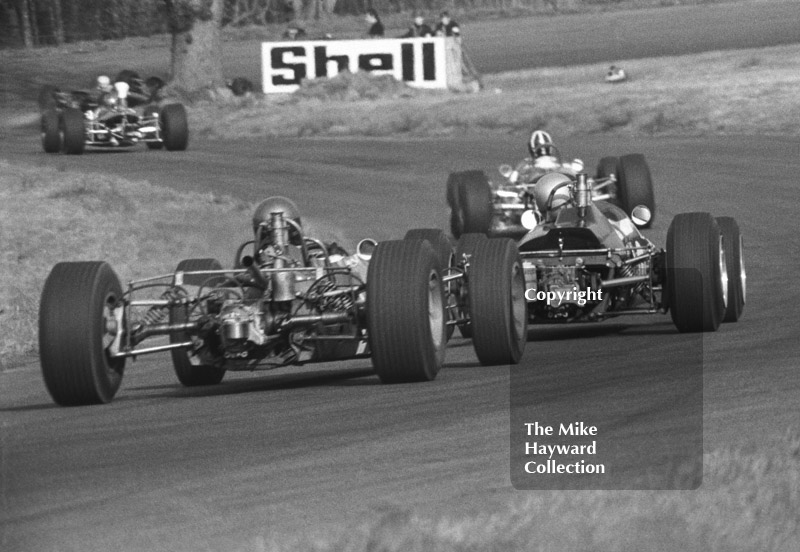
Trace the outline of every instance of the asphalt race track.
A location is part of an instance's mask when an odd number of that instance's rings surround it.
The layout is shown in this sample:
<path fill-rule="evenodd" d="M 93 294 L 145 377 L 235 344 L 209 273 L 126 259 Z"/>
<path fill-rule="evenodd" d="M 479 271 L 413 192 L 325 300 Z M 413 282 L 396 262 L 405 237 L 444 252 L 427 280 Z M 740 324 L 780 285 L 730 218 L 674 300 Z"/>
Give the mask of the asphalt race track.
<path fill-rule="evenodd" d="M 468 340 L 454 339 L 448 348 L 446 366 L 431 384 L 381 385 L 366 360 L 249 374 L 229 374 L 219 387 L 183 389 L 174 377 L 168 355 L 150 356 L 129 364 L 119 394 L 110 405 L 64 409 L 52 404 L 35 361 L 0 371 L 0 548 L 4 552 L 261 550 L 299 538 L 319 538 L 406 509 L 427 516 L 491 511 L 526 493 L 512 489 L 509 474 L 509 367 L 481 368 Z M 797 326 L 793 310 L 798 295 L 797 176 L 800 172 L 800 139 L 764 137 L 633 138 L 596 135 L 560 140 L 562 153 L 580 157 L 592 168 L 601 156 L 644 152 L 656 183 L 657 216 L 648 236 L 663 246 L 670 219 L 679 212 L 702 211 L 737 217 L 744 236 L 748 277 L 747 302 L 742 320 L 704 338 L 704 448 L 757 447 L 773 442 L 800 419 Z M 88 152 L 81 157 L 44 155 L 35 128 L 5 129 L 0 142 L 0 160 L 144 179 L 177 189 L 229 194 L 253 203 L 275 193 L 295 198 L 307 220 L 336 226 L 351 242 L 361 237 L 400 238 L 409 227 L 446 227 L 445 185 L 449 170 L 495 167 L 523 156 L 526 136 L 418 140 L 373 140 L 279 139 L 227 142 L 192 139 L 187 152 Z M 613 375 L 632 354 L 648 367 L 665 368 L 679 338 L 668 316 L 610 320 L 601 324 L 532 330 L 522 363 L 525 369 L 552 373 L 592 365 Z M 644 416 L 630 420 L 630 432 L 655 432 L 671 423 Z M 570 417 L 570 401 L 563 401 L 563 417 Z M 478 62 L 477 44 L 470 51 Z M 578 386 L 573 395 L 589 390 Z"/>
<path fill-rule="evenodd" d="M 432 384 L 381 386 L 365 361 L 230 376 L 217 388 L 186 390 L 176 382 L 167 356 L 149 357 L 129 365 L 120 393 L 111 405 L 65 409 L 52 405 L 35 363 L 13 367 L 2 374 L 2 456 L 4 509 L 7 513 L 4 550 L 175 550 L 230 549 L 301 535 L 317 535 L 374 518 L 399 507 L 432 514 L 488 509 L 515 494 L 508 477 L 509 368 L 480 368 L 469 341 L 457 339 L 449 346 L 446 366 Z M 621 139 L 594 137 L 563 141 L 561 151 L 580 153 L 591 167 L 603 155 L 641 151 L 648 158 L 656 183 L 658 216 L 649 235 L 661 245 L 673 214 L 698 209 L 737 217 L 745 239 L 749 286 L 744 319 L 705 338 L 705 450 L 726 446 L 758 446 L 781 434 L 800 417 L 796 329 L 785 307 L 795 301 L 796 206 L 799 198 L 795 176 L 800 170 L 799 142 L 785 139 Z M 296 198 L 307 218 L 339 220 L 339 213 L 350 213 L 343 229 L 351 236 L 400 237 L 409 227 L 442 226 L 445 219 L 444 184 L 449 169 L 492 166 L 522 154 L 524 139 L 401 141 L 267 140 L 250 143 L 193 142 L 189 152 L 88 153 L 81 157 L 46 156 L 38 151 L 38 137 L 21 133 L 1 145 L 0 158 L 143 178 L 179 189 L 223 191 L 254 202 L 276 192 Z M 641 355 L 643 363 L 665 366 L 677 334 L 667 316 L 531 332 L 523 364 L 529 370 L 559 371 L 571 365 L 565 345 L 610 373 L 629 354 Z M 659 430 L 645 419 L 631 421 L 631 431 Z"/>

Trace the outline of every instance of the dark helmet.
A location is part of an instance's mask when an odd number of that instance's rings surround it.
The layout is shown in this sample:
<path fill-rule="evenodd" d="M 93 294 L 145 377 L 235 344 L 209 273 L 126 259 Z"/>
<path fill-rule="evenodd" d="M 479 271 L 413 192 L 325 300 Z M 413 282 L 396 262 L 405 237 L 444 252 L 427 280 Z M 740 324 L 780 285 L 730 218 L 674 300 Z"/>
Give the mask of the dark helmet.
<path fill-rule="evenodd" d="M 273 196 L 263 201 L 257 206 L 252 219 L 253 230 L 258 242 L 265 237 L 263 230 L 268 227 L 271 221 L 271 214 L 280 212 L 283 213 L 283 217 L 294 222 L 297 226 L 302 227 L 299 209 L 293 201 L 285 197 L 279 196 Z M 289 239 L 291 244 L 300 245 L 301 237 L 297 229 L 290 225 L 289 232 Z"/>

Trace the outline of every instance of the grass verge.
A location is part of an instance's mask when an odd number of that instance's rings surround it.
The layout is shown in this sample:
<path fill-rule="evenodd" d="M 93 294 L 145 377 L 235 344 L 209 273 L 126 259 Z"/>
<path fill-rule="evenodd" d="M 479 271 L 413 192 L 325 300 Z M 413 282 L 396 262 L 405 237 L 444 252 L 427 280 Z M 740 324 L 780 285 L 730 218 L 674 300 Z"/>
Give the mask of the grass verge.
<path fill-rule="evenodd" d="M 192 128 L 199 134 L 220 139 L 265 136 L 427 136 L 493 132 L 516 133 L 542 126 L 559 135 L 593 133 L 661 135 L 671 134 L 698 135 L 742 133 L 755 134 L 796 135 L 800 130 L 800 104 L 796 100 L 796 91 L 800 84 L 800 45 L 708 53 L 669 58 L 640 59 L 621 63 L 631 79 L 618 85 L 604 82 L 605 64 L 560 68 L 548 68 L 485 76 L 485 90 L 474 94 L 455 94 L 439 91 L 404 90 L 380 85 L 377 78 L 371 88 L 360 79 L 342 80 L 328 96 L 319 92 L 323 86 L 312 82 L 293 95 L 236 98 L 227 103 L 200 103 L 191 110 Z"/>

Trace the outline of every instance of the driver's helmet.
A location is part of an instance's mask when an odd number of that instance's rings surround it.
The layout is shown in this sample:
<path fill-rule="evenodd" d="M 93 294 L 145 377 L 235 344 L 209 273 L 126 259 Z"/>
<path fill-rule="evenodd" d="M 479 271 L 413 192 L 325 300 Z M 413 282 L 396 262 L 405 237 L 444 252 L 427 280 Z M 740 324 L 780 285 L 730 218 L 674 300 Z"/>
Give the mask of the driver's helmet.
<path fill-rule="evenodd" d="M 267 235 L 272 213 L 282 212 L 285 219 L 291 220 L 299 226 L 302 226 L 298 207 L 293 201 L 285 197 L 279 196 L 273 196 L 263 201 L 257 206 L 252 219 L 253 231 L 255 235 L 256 243 L 259 244 Z M 294 245 L 301 245 L 302 236 L 294 226 L 289 225 L 289 242 Z"/>
<path fill-rule="evenodd" d="M 553 140 L 548 132 L 540 130 L 534 130 L 530 136 L 528 146 L 529 151 L 534 158 L 536 157 L 536 150 L 543 146 L 549 145 L 553 145 Z"/>
<path fill-rule="evenodd" d="M 112 92 L 113 88 L 109 77 L 105 75 L 97 76 L 97 89 L 104 93 L 108 93 Z"/>
<path fill-rule="evenodd" d="M 554 210 L 561 208 L 570 200 L 570 190 L 568 186 L 557 187 L 565 183 L 569 183 L 573 180 L 568 176 L 562 173 L 548 173 L 538 179 L 534 187 L 534 197 L 537 207 L 542 214 L 548 212 L 548 201 L 553 193 L 553 197 L 550 202 L 549 209 Z"/>

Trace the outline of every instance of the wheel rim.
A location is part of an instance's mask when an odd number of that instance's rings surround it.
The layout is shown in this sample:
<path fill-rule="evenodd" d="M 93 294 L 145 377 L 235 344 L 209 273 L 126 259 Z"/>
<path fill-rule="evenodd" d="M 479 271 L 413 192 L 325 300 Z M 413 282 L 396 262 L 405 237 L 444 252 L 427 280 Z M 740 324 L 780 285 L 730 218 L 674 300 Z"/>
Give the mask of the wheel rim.
<path fill-rule="evenodd" d="M 738 244 L 739 252 L 738 256 L 740 269 L 739 279 L 740 277 L 742 303 L 744 304 L 746 301 L 746 276 L 745 263 L 743 253 L 743 240 L 740 235 Z"/>
<path fill-rule="evenodd" d="M 519 263 L 515 263 L 512 270 L 511 295 L 511 320 L 516 339 L 521 338 L 524 334 L 526 322 L 526 310 L 525 287 L 523 272 Z"/>
<path fill-rule="evenodd" d="M 725 251 L 723 245 L 723 237 L 720 235 L 719 242 L 719 254 L 720 276 L 720 281 L 722 289 L 722 298 L 724 307 L 727 308 L 728 302 L 728 289 L 729 281 L 727 269 L 727 265 Z"/>
<path fill-rule="evenodd" d="M 434 269 L 430 275 L 428 285 L 428 304 L 429 326 L 433 345 L 435 350 L 440 350 L 443 344 L 443 329 L 444 319 L 442 297 L 440 279 L 438 274 Z"/>

